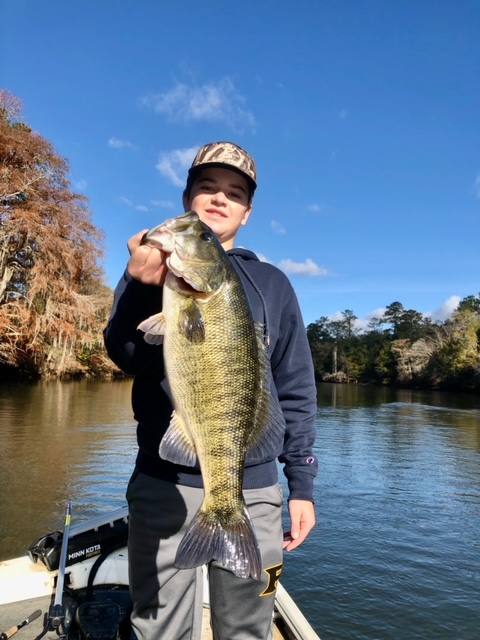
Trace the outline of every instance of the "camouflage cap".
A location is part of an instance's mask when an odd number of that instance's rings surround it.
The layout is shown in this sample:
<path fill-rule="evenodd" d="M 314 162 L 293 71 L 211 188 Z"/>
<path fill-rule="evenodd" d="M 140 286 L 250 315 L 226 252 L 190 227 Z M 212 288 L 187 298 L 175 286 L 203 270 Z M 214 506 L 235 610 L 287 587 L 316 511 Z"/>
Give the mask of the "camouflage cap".
<path fill-rule="evenodd" d="M 202 168 L 213 167 L 223 167 L 231 169 L 244 176 L 251 187 L 252 195 L 255 190 L 257 185 L 256 180 L 256 167 L 253 158 L 243 149 L 234 143 L 228 142 L 214 142 L 206 145 L 200 148 L 195 157 L 189 171 L 189 176 L 192 177 Z"/>

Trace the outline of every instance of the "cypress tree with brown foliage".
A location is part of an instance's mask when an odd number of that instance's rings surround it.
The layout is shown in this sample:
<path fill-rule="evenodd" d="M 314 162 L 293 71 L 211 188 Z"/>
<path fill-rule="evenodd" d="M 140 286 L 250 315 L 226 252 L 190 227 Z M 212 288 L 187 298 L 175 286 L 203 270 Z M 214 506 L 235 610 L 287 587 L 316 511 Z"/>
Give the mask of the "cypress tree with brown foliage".
<path fill-rule="evenodd" d="M 103 274 L 100 262 L 103 256 L 103 233 L 93 225 L 86 198 L 72 191 L 67 175 L 69 170 L 68 162 L 58 155 L 51 144 L 21 120 L 21 100 L 3 89 L 0 93 L 0 362 L 40 376 L 77 374 L 85 370 L 85 361 L 77 357 L 89 349 L 98 350 L 101 343 L 101 332 L 111 301 L 109 291 L 103 283 Z"/>

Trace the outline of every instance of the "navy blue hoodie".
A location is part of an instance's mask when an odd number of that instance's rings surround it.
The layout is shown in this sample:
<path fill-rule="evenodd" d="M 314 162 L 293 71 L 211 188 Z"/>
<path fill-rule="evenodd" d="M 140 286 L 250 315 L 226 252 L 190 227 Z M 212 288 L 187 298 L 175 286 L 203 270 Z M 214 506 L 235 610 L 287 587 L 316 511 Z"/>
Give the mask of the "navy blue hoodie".
<path fill-rule="evenodd" d="M 243 283 L 251 306 L 254 319 L 265 327 L 265 335 L 274 385 L 273 393 L 277 395 L 286 424 L 284 439 L 262 462 L 246 466 L 243 487 L 247 489 L 270 486 L 278 480 L 276 458 L 283 464 L 289 487 L 289 499 L 313 500 L 313 484 L 319 466 L 313 452 L 315 438 L 316 392 L 311 354 L 296 296 L 287 277 L 275 267 L 259 260 L 253 253 L 244 249 L 233 249 L 227 252 Z M 125 273 L 116 288 L 112 314 L 104 332 L 105 344 L 110 357 L 126 374 L 134 375 L 132 402 L 135 418 L 138 422 L 137 435 L 139 449 L 136 466 L 138 470 L 149 475 L 188 486 L 203 487 L 199 468 L 184 467 L 162 460 L 158 453 L 160 441 L 169 425 L 172 409 L 165 378 L 162 347 L 146 344 L 143 332 L 137 329 L 140 322 L 162 309 L 162 287 L 141 284 Z"/>

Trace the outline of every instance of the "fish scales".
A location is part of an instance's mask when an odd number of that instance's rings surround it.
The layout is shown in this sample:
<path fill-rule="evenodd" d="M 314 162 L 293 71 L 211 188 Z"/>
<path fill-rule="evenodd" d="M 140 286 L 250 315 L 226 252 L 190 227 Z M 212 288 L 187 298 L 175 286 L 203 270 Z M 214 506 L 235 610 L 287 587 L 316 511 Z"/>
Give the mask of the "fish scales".
<path fill-rule="evenodd" d="M 251 321 L 244 306 L 236 301 L 244 299 L 237 290 L 230 296 L 217 296 L 200 306 L 205 320 L 205 340 L 199 343 L 192 343 L 182 331 L 165 335 L 164 352 L 170 388 L 175 389 L 175 410 L 184 417 L 187 429 L 195 443 L 196 452 L 201 464 L 206 496 L 205 508 L 216 510 L 225 509 L 238 510 L 238 498 L 241 494 L 241 479 L 237 470 L 243 466 L 249 431 L 245 426 L 253 425 L 255 418 L 255 394 L 260 384 L 257 347 Z M 168 298 L 179 295 L 169 290 L 165 295 L 165 324 L 176 322 L 176 304 Z M 235 288 L 242 286 L 234 280 L 226 286 Z M 234 323 L 228 320 L 233 311 L 238 321 Z M 232 489 L 225 492 L 225 482 L 229 483 Z M 186 357 L 178 357 L 179 353 L 189 352 Z M 235 496 L 236 503 L 228 505 L 232 501 Z"/>

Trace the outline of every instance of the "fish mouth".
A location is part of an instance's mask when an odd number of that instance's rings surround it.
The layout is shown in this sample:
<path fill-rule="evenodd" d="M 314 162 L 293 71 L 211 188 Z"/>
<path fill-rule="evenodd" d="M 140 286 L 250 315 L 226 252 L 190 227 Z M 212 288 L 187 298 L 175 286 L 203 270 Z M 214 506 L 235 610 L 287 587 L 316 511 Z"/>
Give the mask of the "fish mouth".
<path fill-rule="evenodd" d="M 185 272 L 194 270 L 195 266 L 198 265 L 202 266 L 206 263 L 202 259 L 196 258 L 186 251 L 182 251 L 182 247 L 177 242 L 172 251 L 168 256 L 166 262 L 168 269 L 172 272 L 175 277 L 185 282 L 187 287 L 190 287 L 193 291 L 205 293 L 211 289 L 202 289 L 200 285 L 194 283 L 191 278 L 186 277 Z"/>
<path fill-rule="evenodd" d="M 202 300 L 207 300 L 213 294 L 209 291 L 202 291 L 186 280 L 182 276 L 178 276 L 171 272 L 169 279 L 171 288 L 185 296 L 190 298 L 194 298 Z"/>
<path fill-rule="evenodd" d="M 208 298 L 212 295 L 211 292 L 200 289 L 192 283 L 187 280 L 183 276 L 176 273 L 170 268 L 169 278 L 170 286 L 178 292 L 184 295 L 197 298 L 204 299 Z"/>
<path fill-rule="evenodd" d="M 141 240 L 141 245 L 149 245 L 167 253 L 171 253 L 174 249 L 174 236 L 168 228 L 165 223 L 163 223 L 151 229 L 145 233 Z"/>

